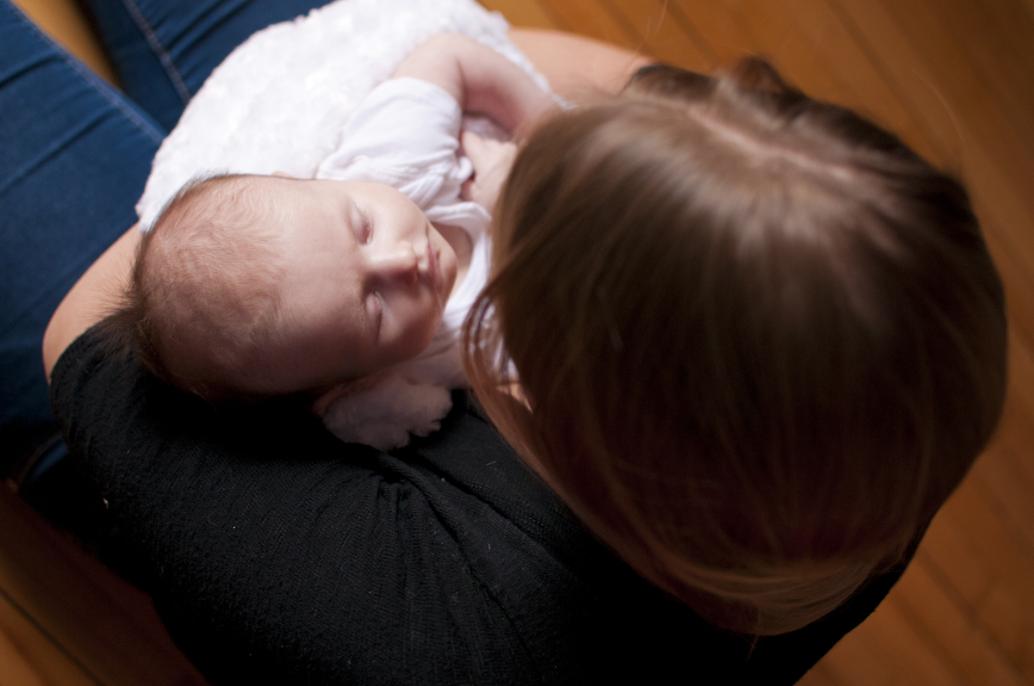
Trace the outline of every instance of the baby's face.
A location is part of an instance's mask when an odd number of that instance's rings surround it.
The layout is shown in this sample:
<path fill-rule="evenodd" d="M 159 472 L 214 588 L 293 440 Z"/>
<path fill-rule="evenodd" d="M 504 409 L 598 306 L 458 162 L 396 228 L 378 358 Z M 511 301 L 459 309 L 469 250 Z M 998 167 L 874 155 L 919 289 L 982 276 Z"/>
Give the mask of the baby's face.
<path fill-rule="evenodd" d="M 443 309 L 456 280 L 457 262 L 454 250 L 415 204 L 392 187 L 378 183 L 255 177 L 271 203 L 285 239 L 284 258 L 287 268 L 281 292 L 285 321 L 290 322 L 284 349 L 293 358 L 286 372 L 302 379 L 305 387 L 314 388 L 365 375 L 414 357 L 429 343 L 441 320 Z"/>

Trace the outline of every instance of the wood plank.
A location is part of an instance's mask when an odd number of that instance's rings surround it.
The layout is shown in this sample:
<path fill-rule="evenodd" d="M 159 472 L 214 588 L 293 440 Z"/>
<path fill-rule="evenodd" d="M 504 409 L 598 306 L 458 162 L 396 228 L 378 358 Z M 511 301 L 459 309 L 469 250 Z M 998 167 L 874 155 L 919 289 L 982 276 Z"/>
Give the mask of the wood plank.
<path fill-rule="evenodd" d="M 1025 679 L 1034 682 L 1034 600 L 1034 551 L 1000 513 L 979 479 L 970 478 L 965 481 L 939 515 L 930 530 L 921 551 L 950 592 L 964 603 L 966 613 L 986 629 L 988 636 L 1000 646 Z"/>
<path fill-rule="evenodd" d="M 669 10 L 669 0 L 607 0 L 604 4 L 614 17 L 641 41 L 646 51 L 658 60 L 697 71 L 708 70 L 714 66 L 714 57 L 698 42 L 698 37 Z"/>
<path fill-rule="evenodd" d="M 706 40 L 714 39 L 719 48 L 721 63 L 726 65 L 747 54 L 763 54 L 772 58 L 788 79 L 806 90 L 811 95 L 853 108 L 895 132 L 922 150 L 929 145 L 919 135 L 921 128 L 903 106 L 898 95 L 891 90 L 871 59 L 857 43 L 826 0 L 798 0 L 789 12 L 784 6 L 765 2 L 712 3 L 694 10 L 682 8 L 687 2 L 675 6 L 679 15 L 692 14 L 687 19 Z"/>
<path fill-rule="evenodd" d="M 835 682 L 843 686 L 869 686 L 873 684 L 888 684 L 895 678 L 894 667 L 879 654 L 878 648 L 869 636 L 882 622 L 873 616 L 861 626 L 842 639 L 820 662 L 826 673 L 832 675 Z"/>
<path fill-rule="evenodd" d="M 983 604 L 977 617 L 978 621 L 992 628 L 995 639 L 1001 642 L 1004 650 L 1016 664 L 1018 669 L 1025 677 L 1028 683 L 1034 683 L 1034 624 L 1029 610 L 1032 606 L 1029 596 L 1017 597 L 1014 588 L 1003 584 L 993 588 Z"/>
<path fill-rule="evenodd" d="M 4 594 L 0 594 L 0 682 L 7 686 L 96 686 L 99 682 L 87 672 L 25 616 Z"/>
<path fill-rule="evenodd" d="M 828 93 L 820 91 L 812 94 L 851 108 L 897 134 L 923 154 L 935 143 L 923 135 L 922 127 L 905 106 L 899 94 L 895 92 L 879 70 L 879 63 L 860 46 L 839 15 L 831 7 L 828 0 L 796 0 L 793 13 L 781 13 L 792 19 L 792 40 L 782 49 L 788 53 L 785 59 L 797 65 L 798 69 L 828 69 L 832 82 Z M 764 9 L 764 13 L 753 12 L 756 32 L 765 32 L 765 22 L 778 21 L 779 16 L 773 16 L 772 5 L 768 3 L 754 3 Z"/>
<path fill-rule="evenodd" d="M 567 30 L 624 47 L 639 53 L 646 54 L 643 41 L 599 5 L 599 0 L 561 0 L 544 4 L 543 7 L 553 20 L 561 27 Z"/>
<path fill-rule="evenodd" d="M 1034 375 L 1034 352 L 1016 337 L 1014 330 L 1009 342 L 1009 385 L 1007 397 L 1000 425 L 992 442 L 991 450 L 1002 453 L 1014 462 L 1014 466 L 1023 473 L 1028 482 L 1034 480 L 1034 462 L 1031 458 L 1034 444 Z"/>
<path fill-rule="evenodd" d="M 1003 649 L 987 632 L 986 627 L 974 621 L 963 601 L 949 593 L 947 584 L 937 574 L 937 570 L 921 557 L 908 570 L 894 590 L 895 600 L 909 622 L 938 647 L 938 654 L 945 664 L 964 677 L 967 683 L 984 686 L 1022 686 L 1027 683 Z"/>
<path fill-rule="evenodd" d="M 139 684 L 180 686 L 205 682 L 172 644 L 156 617 L 146 596 L 119 579 L 44 522 L 4 486 L 0 485 L 0 568 L 0 589 L 76 661 L 104 684 Z"/>
<path fill-rule="evenodd" d="M 513 27 L 528 28 L 560 29 L 555 20 L 536 2 L 528 0 L 479 0 L 480 4 L 490 10 L 497 11 L 501 13 Z"/>
<path fill-rule="evenodd" d="M 770 58 L 773 62 L 788 78 L 810 94 L 822 98 L 843 102 L 850 93 L 840 82 L 830 60 L 817 58 L 819 52 L 807 33 L 800 28 L 809 23 L 827 21 L 828 17 L 816 16 L 798 0 L 794 1 L 790 7 L 780 6 L 760 0 L 719 0 L 741 26 L 744 35 L 748 37 L 755 52 Z"/>
<path fill-rule="evenodd" d="M 976 616 L 975 607 L 988 595 L 994 582 L 992 576 L 993 570 L 987 561 L 979 556 L 974 545 L 964 533 L 952 525 L 952 519 L 942 509 L 933 522 L 915 558 L 923 562 L 936 573 L 946 592 L 964 602 L 965 613 L 971 618 Z M 946 507 L 952 508 L 951 512 L 965 512 L 965 505 L 958 505 L 951 499 Z M 951 570 L 947 575 L 943 570 L 944 566 Z"/>
<path fill-rule="evenodd" d="M 846 686 L 869 686 L 876 684 L 883 686 L 912 686 L 916 684 L 936 684 L 940 686 L 967 686 L 967 681 L 944 662 L 940 651 L 921 630 L 917 629 L 908 619 L 894 593 L 878 607 L 871 619 L 840 642 L 822 662 Z"/>
<path fill-rule="evenodd" d="M 9 635 L 0 632 L 0 674 L 6 682 L 23 686 L 44 686 L 44 682 L 14 643 Z"/>
<path fill-rule="evenodd" d="M 796 683 L 800 686 L 842 686 L 842 682 L 837 678 L 831 667 L 829 667 L 825 661 L 820 661 Z"/>
<path fill-rule="evenodd" d="M 114 71 L 99 41 L 91 31 L 83 13 L 77 3 L 66 0 L 13 0 L 15 4 L 46 33 L 53 38 L 72 54 L 81 60 L 95 72 L 110 83 L 116 84 L 117 80 Z"/>
<path fill-rule="evenodd" d="M 1013 131 L 1026 132 L 1034 111 L 1034 93 L 1028 88 L 1016 88 L 1017 84 L 1028 82 L 1034 74 L 1034 48 L 1031 43 L 1034 32 L 1034 18 L 1020 5 L 1010 0 L 985 0 L 979 3 L 955 2 L 942 6 L 908 0 L 900 8 L 919 21 L 929 21 L 932 13 L 943 22 L 947 41 L 935 42 L 942 52 L 929 51 L 932 63 L 943 64 L 947 43 L 954 43 L 961 60 L 969 65 L 971 78 L 966 84 L 974 99 L 993 103 Z M 1024 135 L 1013 141 L 1023 153 L 1021 157 L 1029 161 L 1034 154 L 1034 136 Z"/>
<path fill-rule="evenodd" d="M 1034 549 L 1034 481 L 1028 473 L 1020 468 L 1022 464 L 1019 456 L 996 451 L 988 456 L 987 464 L 983 464 L 970 475 L 989 496 L 999 511 L 999 516 L 1008 523 L 1010 529 L 1016 532 L 1020 544 Z"/>
<path fill-rule="evenodd" d="M 697 0 L 676 0 L 673 4 L 673 12 L 677 12 L 684 22 L 691 26 L 694 33 L 704 45 L 708 54 L 712 56 L 718 65 L 727 65 L 745 55 L 756 53 L 758 49 L 753 42 L 753 38 L 745 34 L 738 20 L 737 13 L 723 3 L 715 2 L 702 3 Z"/>

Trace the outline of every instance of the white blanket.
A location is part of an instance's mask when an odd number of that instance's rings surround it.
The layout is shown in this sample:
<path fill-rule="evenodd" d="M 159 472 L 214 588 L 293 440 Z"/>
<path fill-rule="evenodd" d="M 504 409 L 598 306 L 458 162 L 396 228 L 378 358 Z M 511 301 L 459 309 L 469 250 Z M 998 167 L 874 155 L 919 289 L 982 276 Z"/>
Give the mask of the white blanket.
<path fill-rule="evenodd" d="M 472 0 L 340 0 L 297 19 L 266 27 L 236 48 L 205 82 L 157 153 L 146 188 L 136 207 L 143 229 L 148 229 L 166 202 L 188 181 L 199 174 L 235 172 L 269 174 L 278 170 L 297 177 L 313 177 L 319 164 L 336 148 L 345 121 L 362 98 L 388 77 L 411 50 L 435 33 L 448 32 L 464 33 L 494 48 L 526 70 L 545 89 L 545 80 L 507 38 L 508 23 L 497 13 L 490 13 Z"/>

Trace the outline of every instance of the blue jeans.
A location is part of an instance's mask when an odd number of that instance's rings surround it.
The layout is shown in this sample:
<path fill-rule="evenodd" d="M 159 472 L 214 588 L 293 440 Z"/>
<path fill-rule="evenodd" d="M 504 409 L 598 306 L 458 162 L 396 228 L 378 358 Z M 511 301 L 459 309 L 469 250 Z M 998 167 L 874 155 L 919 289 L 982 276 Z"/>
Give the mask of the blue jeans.
<path fill-rule="evenodd" d="M 156 148 L 215 66 L 239 43 L 264 26 L 303 14 L 328 0 L 83 0 L 85 6 L 114 65 L 124 91 L 114 90 L 42 33 L 8 0 L 0 0 L 0 342 L 0 467 L 29 487 L 61 462 L 66 452 L 51 414 L 41 360 L 41 338 L 53 310 L 86 268 L 123 232 L 135 222 L 134 204 L 142 192 Z"/>

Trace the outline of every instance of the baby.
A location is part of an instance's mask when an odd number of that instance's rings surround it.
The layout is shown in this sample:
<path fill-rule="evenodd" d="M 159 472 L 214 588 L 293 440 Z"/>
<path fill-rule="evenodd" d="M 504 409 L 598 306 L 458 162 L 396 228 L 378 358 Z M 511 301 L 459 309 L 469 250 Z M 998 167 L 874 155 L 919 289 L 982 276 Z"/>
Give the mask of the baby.
<path fill-rule="evenodd" d="M 409 432 L 422 436 L 434 431 L 450 406 L 449 389 L 465 384 L 456 343 L 460 324 L 488 275 L 488 214 L 514 146 L 463 134 L 471 160 L 459 154 L 462 113 L 481 112 L 511 134 L 552 106 L 552 99 L 512 62 L 471 39 L 446 33 L 417 48 L 399 67 L 392 78 L 373 90 L 348 121 L 339 148 L 321 164 L 314 179 L 238 174 L 212 177 L 189 183 L 168 204 L 141 242 L 126 310 L 142 360 L 158 377 L 212 400 L 253 399 L 290 394 L 307 394 L 331 431 L 343 439 L 386 449 L 406 444 Z"/>

